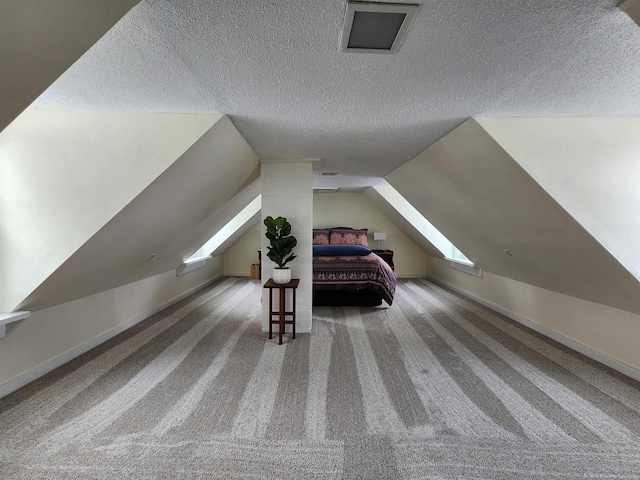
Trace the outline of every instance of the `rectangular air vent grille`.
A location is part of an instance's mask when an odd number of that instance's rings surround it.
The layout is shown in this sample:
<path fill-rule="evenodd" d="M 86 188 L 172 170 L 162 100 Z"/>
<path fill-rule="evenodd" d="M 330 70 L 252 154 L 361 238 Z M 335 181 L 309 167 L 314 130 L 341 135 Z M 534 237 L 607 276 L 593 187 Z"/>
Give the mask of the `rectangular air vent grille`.
<path fill-rule="evenodd" d="M 348 52 L 371 53 L 393 53 L 397 52 L 418 9 L 418 5 L 407 4 L 372 3 L 364 2 L 348 2 L 342 40 L 342 51 Z"/>

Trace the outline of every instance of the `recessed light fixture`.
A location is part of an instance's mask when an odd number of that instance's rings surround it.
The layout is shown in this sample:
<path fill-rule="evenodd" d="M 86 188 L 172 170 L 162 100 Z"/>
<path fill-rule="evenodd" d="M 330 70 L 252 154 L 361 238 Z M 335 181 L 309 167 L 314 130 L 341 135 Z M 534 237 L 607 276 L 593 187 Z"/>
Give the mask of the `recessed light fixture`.
<path fill-rule="evenodd" d="M 393 53 L 397 52 L 417 11 L 419 6 L 415 4 L 385 3 L 355 2 L 348 2 L 342 39 L 341 50 L 345 52 L 374 53 Z"/>

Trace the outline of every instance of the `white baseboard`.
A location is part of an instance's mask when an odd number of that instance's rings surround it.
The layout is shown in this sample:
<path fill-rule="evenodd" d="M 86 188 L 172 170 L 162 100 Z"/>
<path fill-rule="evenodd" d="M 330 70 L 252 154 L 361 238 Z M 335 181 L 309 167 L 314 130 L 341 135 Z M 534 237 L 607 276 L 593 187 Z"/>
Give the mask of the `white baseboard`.
<path fill-rule="evenodd" d="M 398 278 L 400 279 L 409 278 L 424 278 L 427 276 L 424 274 L 404 274 L 396 273 Z"/>
<path fill-rule="evenodd" d="M 0 399 L 44 375 L 81 355 L 110 339 L 130 328 L 138 323 L 175 304 L 195 293 L 205 288 L 213 283 L 223 277 L 223 275 L 219 275 L 200 285 L 195 287 L 180 295 L 146 312 L 140 314 L 109 331 L 63 354 L 58 356 L 39 366 L 1 385 L 0 386 Z"/>
<path fill-rule="evenodd" d="M 441 285 L 454 291 L 493 310 L 494 310 L 509 318 L 578 352 L 623 374 L 636 380 L 640 381 L 640 370 L 625 364 L 598 351 L 526 318 L 495 305 L 485 300 L 459 288 L 449 283 L 433 277 L 429 275 L 427 278 L 434 283 Z"/>

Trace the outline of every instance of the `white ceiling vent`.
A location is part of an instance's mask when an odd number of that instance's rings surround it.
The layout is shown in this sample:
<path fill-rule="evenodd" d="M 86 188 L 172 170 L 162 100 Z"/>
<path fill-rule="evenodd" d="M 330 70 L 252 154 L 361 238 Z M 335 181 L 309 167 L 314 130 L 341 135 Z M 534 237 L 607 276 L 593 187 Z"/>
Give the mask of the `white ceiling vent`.
<path fill-rule="evenodd" d="M 418 9 L 418 5 L 409 4 L 356 2 L 349 2 L 347 6 L 341 48 L 345 52 L 374 53 L 393 53 L 397 52 Z"/>

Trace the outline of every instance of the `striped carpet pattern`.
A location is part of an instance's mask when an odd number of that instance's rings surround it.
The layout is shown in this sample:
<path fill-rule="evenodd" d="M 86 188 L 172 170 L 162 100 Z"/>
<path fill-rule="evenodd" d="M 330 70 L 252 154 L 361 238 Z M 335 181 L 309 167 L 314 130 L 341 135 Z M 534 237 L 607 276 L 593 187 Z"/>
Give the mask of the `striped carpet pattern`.
<path fill-rule="evenodd" d="M 313 331 L 279 345 L 261 332 L 261 283 L 237 278 L 227 278 L 162 312 L 0 401 L 0 478 L 141 479 L 255 478 L 388 479 L 640 478 L 640 385 L 486 308 L 422 279 L 400 281 L 393 307 L 314 307 Z"/>

